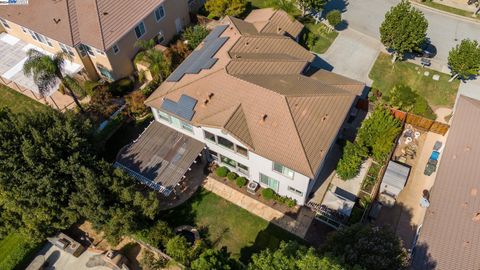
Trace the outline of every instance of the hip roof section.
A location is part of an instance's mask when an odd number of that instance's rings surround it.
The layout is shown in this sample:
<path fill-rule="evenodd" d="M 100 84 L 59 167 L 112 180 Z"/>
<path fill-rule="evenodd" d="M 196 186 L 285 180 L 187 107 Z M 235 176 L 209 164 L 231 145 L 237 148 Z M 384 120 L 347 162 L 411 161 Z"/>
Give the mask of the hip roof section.
<path fill-rule="evenodd" d="M 314 56 L 290 38 L 277 34 L 242 34 L 231 19 L 227 17 L 223 23 L 228 25 L 220 36 L 229 38 L 213 57 L 219 60 L 209 69 L 204 69 L 195 74 L 186 74 L 178 81 L 165 81 L 146 101 L 146 105 L 159 109 L 165 99 L 178 100 L 183 94 L 198 100 L 191 123 L 197 126 L 215 127 L 223 130 L 239 140 L 253 152 L 281 164 L 306 176 L 314 178 L 348 113 L 355 98 L 364 88 L 364 84 L 335 74 L 328 77 L 326 81 L 304 75 L 304 71 L 309 68 L 310 62 L 314 60 Z"/>

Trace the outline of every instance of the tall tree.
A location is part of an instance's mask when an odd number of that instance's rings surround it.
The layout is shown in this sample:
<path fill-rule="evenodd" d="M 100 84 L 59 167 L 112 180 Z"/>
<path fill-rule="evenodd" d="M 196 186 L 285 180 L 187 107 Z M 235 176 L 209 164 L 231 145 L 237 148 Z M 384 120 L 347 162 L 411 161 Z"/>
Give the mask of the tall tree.
<path fill-rule="evenodd" d="M 135 57 L 135 61 L 142 61 L 147 63 L 151 74 L 153 79 L 161 83 L 171 72 L 171 63 L 170 59 L 166 57 L 164 53 L 156 49 L 155 48 L 156 42 L 152 39 L 150 40 L 140 40 L 135 43 L 135 46 L 140 49 L 140 50 Z"/>
<path fill-rule="evenodd" d="M 209 18 L 218 18 L 226 16 L 238 16 L 245 12 L 246 8 L 247 0 L 208 0 L 205 4 L 205 8 L 209 13 Z"/>
<path fill-rule="evenodd" d="M 187 45 L 190 50 L 194 50 L 204 39 L 209 33 L 208 29 L 201 25 L 194 25 L 196 26 L 191 26 L 186 28 L 182 35 L 184 40 L 188 41 Z"/>
<path fill-rule="evenodd" d="M 458 77 L 462 79 L 466 79 L 472 76 L 477 76 L 480 70 L 480 48 L 478 42 L 475 40 L 464 39 L 449 52 L 448 60 L 448 64 L 454 75 L 450 81 L 452 81 Z"/>
<path fill-rule="evenodd" d="M 428 22 L 424 17 L 423 13 L 411 6 L 410 2 L 406 0 L 402 0 L 398 5 L 391 8 L 385 15 L 385 19 L 380 27 L 381 42 L 388 48 L 394 51 L 392 63 L 399 57 L 403 57 L 405 53 L 420 49 L 419 46 L 426 40 L 426 33 L 428 26 Z"/>
<path fill-rule="evenodd" d="M 386 270 L 395 269 L 406 269 L 407 265 L 407 252 L 402 246 L 399 239 L 394 232 L 387 228 L 375 228 L 367 225 L 357 224 L 338 231 L 329 237 L 324 247 L 324 251 L 339 258 L 351 267 L 358 266 L 368 269 Z"/>
<path fill-rule="evenodd" d="M 205 250 L 196 260 L 192 261 L 191 266 L 191 270 L 226 270 L 235 269 L 233 265 L 236 263 L 230 258 L 230 254 L 228 253 L 226 248 L 221 248 L 220 250 L 210 249 Z"/>
<path fill-rule="evenodd" d="M 247 268 L 250 270 L 269 270 L 273 269 L 292 270 L 308 270 L 312 269 L 321 270 L 341 270 L 345 269 L 336 259 L 326 256 L 323 257 L 319 256 L 313 248 L 308 248 L 304 246 L 300 245 L 297 242 L 291 241 L 289 242 L 282 242 L 277 250 L 266 249 L 261 251 L 261 252 L 252 256 L 252 261 Z M 357 270 L 361 270 L 358 267 Z"/>
<path fill-rule="evenodd" d="M 23 66 L 23 71 L 25 75 L 29 76 L 33 75 L 33 79 L 39 90 L 41 96 L 44 97 L 49 94 L 52 88 L 56 87 L 60 81 L 68 92 L 69 92 L 80 111 L 84 112 L 83 108 L 78 100 L 78 99 L 72 88 L 73 79 L 64 75 L 65 57 L 70 57 L 62 52 L 58 53 L 51 57 L 40 52 L 34 49 L 30 49 L 27 53 L 27 59 Z"/>
<path fill-rule="evenodd" d="M 306 12 L 309 11 L 314 11 L 312 12 L 318 13 L 324 7 L 327 2 L 327 0 L 295 0 L 296 3 L 302 12 L 302 16 L 305 16 Z"/>

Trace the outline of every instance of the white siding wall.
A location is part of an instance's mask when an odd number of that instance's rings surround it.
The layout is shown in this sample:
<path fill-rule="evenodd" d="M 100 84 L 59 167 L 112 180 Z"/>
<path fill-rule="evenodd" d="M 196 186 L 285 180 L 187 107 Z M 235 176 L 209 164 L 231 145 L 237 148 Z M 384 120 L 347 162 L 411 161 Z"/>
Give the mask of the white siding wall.
<path fill-rule="evenodd" d="M 181 128 L 178 128 L 160 118 L 156 109 L 152 108 L 155 119 L 159 122 L 187 135 L 191 136 L 200 141 L 204 142 L 208 148 L 222 155 L 249 167 L 249 172 L 248 179 L 260 183 L 259 177 L 260 173 L 279 181 L 279 185 L 278 194 L 292 198 L 296 200 L 298 204 L 303 205 L 306 201 L 308 194 L 310 178 L 297 172 L 293 173 L 295 178 L 291 179 L 273 170 L 273 165 L 272 161 L 249 151 L 248 158 L 229 149 L 209 141 L 204 138 L 204 130 L 219 136 L 221 136 L 242 147 L 247 148 L 245 145 L 231 136 L 222 132 L 220 129 L 207 127 L 193 127 L 193 135 L 192 133 Z M 288 186 L 302 192 L 302 197 L 288 190 Z"/>

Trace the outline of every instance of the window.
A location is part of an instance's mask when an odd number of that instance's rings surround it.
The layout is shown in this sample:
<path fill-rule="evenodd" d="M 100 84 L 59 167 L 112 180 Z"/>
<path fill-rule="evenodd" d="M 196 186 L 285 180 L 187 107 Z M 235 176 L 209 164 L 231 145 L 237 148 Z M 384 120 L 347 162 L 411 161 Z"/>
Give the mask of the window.
<path fill-rule="evenodd" d="M 87 55 L 94 56 L 95 56 L 94 52 L 91 47 L 87 45 L 81 44 L 80 46 L 81 50 L 82 50 L 87 53 L 89 54 Z"/>
<path fill-rule="evenodd" d="M 105 55 L 106 54 L 102 51 L 98 49 L 95 49 L 96 53 L 101 55 Z"/>
<path fill-rule="evenodd" d="M 208 150 L 208 151 L 210 155 L 213 160 L 218 161 L 218 155 L 219 157 L 218 153 L 209 149 Z"/>
<path fill-rule="evenodd" d="M 34 39 L 37 41 L 47 45 L 51 47 L 53 47 L 53 46 L 48 38 L 31 30 L 27 29 L 29 33 L 32 37 Z"/>
<path fill-rule="evenodd" d="M 225 147 L 230 149 L 233 150 L 234 150 L 234 143 L 225 138 L 221 137 L 222 136 L 217 136 L 218 144 Z"/>
<path fill-rule="evenodd" d="M 236 168 L 237 164 L 237 162 L 236 161 L 222 155 L 220 157 L 221 162 L 226 164 L 227 165 L 233 167 L 231 168 Z"/>
<path fill-rule="evenodd" d="M 160 31 L 155 38 L 154 37 L 156 43 L 158 44 L 162 44 L 165 40 L 163 32 Z"/>
<path fill-rule="evenodd" d="M 246 166 L 242 164 L 237 162 L 237 167 L 238 171 L 246 175 L 249 175 L 249 168 Z"/>
<path fill-rule="evenodd" d="M 155 17 L 157 22 L 164 18 L 165 16 L 165 10 L 163 5 L 159 7 L 155 10 Z"/>
<path fill-rule="evenodd" d="M 100 72 L 101 76 L 109 80 L 109 81 L 113 81 L 114 80 L 110 70 L 109 70 L 105 67 L 98 65 L 97 66 L 97 67 Z"/>
<path fill-rule="evenodd" d="M 136 26 L 134 30 L 136 35 L 137 39 L 141 38 L 146 32 L 146 30 L 144 22 L 141 22 L 140 24 Z"/>
<path fill-rule="evenodd" d="M 70 55 L 70 56 L 74 56 L 74 54 L 73 49 L 69 46 L 66 45 L 62 43 L 59 43 L 59 44 L 61 48 L 64 53 Z"/>
<path fill-rule="evenodd" d="M 294 175 L 294 171 L 278 163 L 274 162 L 273 163 L 273 170 L 277 172 L 282 174 L 287 177 L 293 179 Z"/>
<path fill-rule="evenodd" d="M 236 152 L 246 157 L 248 157 L 248 150 L 246 148 L 236 145 Z"/>
<path fill-rule="evenodd" d="M 303 192 L 300 191 L 296 189 L 289 186 L 288 187 L 288 191 L 289 191 L 299 196 L 303 196 Z"/>
<path fill-rule="evenodd" d="M 204 131 L 204 135 L 205 139 L 209 140 L 210 141 L 216 143 L 215 135 L 207 131 Z"/>
<path fill-rule="evenodd" d="M 0 17 L 0 21 L 5 28 L 10 28 L 10 27 L 6 20 L 5 20 L 1 18 Z"/>
<path fill-rule="evenodd" d="M 260 181 L 262 184 L 267 186 L 272 189 L 276 192 L 278 192 L 279 186 L 279 181 L 276 180 L 272 178 L 262 174 L 261 172 L 260 175 Z"/>
<path fill-rule="evenodd" d="M 116 44 L 112 46 L 113 53 L 116 54 L 119 52 L 119 48 L 117 44 Z"/>
<path fill-rule="evenodd" d="M 182 129 L 186 130 L 192 133 L 193 133 L 193 129 L 192 125 L 189 124 L 183 121 L 182 120 L 181 125 Z"/>
<path fill-rule="evenodd" d="M 170 123 L 171 121 L 170 115 L 162 111 L 157 111 L 158 113 L 159 118 L 160 118 Z"/>

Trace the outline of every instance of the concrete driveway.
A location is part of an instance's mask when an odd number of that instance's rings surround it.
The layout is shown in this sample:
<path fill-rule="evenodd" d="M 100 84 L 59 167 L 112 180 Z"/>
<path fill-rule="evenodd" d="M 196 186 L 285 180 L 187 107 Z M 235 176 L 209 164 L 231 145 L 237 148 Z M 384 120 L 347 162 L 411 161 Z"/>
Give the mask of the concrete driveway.
<path fill-rule="evenodd" d="M 369 72 L 375 61 L 382 47 L 381 43 L 375 39 L 369 36 L 354 30 L 348 29 L 342 31 L 326 53 L 319 56 L 333 68 L 332 72 L 342 75 L 364 82 L 368 85 L 371 85 L 371 81 L 368 77 Z"/>

